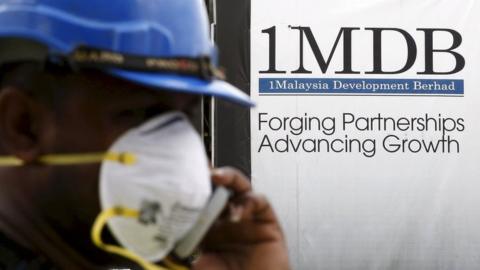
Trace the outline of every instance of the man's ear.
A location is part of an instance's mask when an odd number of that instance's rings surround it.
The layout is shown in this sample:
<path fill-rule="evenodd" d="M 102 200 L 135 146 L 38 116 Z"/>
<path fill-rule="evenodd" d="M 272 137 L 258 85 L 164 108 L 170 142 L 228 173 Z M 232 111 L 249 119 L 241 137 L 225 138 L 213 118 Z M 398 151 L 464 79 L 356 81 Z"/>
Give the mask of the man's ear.
<path fill-rule="evenodd" d="M 39 128 L 42 111 L 40 105 L 24 92 L 13 87 L 7 87 L 0 90 L 0 142 L 8 155 L 15 156 L 27 163 L 35 161 L 38 157 L 41 151 Z"/>

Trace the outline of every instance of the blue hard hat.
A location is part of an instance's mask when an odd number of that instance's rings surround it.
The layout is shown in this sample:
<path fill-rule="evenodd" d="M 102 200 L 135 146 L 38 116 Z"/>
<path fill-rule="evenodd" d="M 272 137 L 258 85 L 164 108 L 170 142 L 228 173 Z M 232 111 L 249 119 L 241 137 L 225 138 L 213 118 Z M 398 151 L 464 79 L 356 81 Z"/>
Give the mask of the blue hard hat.
<path fill-rule="evenodd" d="M 111 61 L 102 69 L 114 76 L 154 88 L 220 97 L 244 105 L 253 106 L 252 100 L 245 93 L 216 76 L 196 76 L 195 72 L 216 74 L 217 69 L 216 50 L 209 38 L 208 20 L 203 0 L 123 0 L 119 1 L 105 0 L 0 0 L 0 39 L 9 38 L 17 38 L 31 40 L 45 45 L 50 53 L 57 55 L 81 55 L 75 59 L 85 60 L 96 63 L 101 55 L 107 55 L 106 59 Z M 139 63 L 152 63 L 163 68 L 158 71 L 153 68 L 127 68 L 122 65 L 125 58 L 134 66 Z M 194 68 L 182 73 L 185 66 Z M 175 69 L 169 73 L 171 65 L 181 70 Z M 88 49 L 85 51 L 77 51 L 79 47 Z"/>

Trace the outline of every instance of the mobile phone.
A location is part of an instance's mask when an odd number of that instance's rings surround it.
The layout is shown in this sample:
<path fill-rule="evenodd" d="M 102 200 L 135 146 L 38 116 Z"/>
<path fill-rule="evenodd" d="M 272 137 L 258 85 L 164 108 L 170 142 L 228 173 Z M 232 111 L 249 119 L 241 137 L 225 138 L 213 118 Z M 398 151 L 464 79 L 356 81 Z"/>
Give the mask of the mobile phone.
<path fill-rule="evenodd" d="M 202 211 L 197 221 L 194 226 L 187 234 L 183 239 L 179 241 L 174 249 L 174 254 L 181 259 L 185 259 L 192 255 L 195 250 L 207 232 L 214 222 L 219 216 L 224 209 L 232 193 L 226 188 L 221 186 L 217 186 L 215 190 L 206 207 Z"/>

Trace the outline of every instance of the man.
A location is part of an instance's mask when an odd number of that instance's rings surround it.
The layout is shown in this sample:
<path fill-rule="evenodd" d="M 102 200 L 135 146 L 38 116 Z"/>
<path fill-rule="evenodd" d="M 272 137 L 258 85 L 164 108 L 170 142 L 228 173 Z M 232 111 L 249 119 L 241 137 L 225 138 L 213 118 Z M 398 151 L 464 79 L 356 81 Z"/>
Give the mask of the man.
<path fill-rule="evenodd" d="M 215 95 L 246 105 L 250 104 L 249 99 L 233 87 L 218 79 L 220 73 L 216 70 L 213 50 L 208 38 L 206 16 L 201 0 L 99 1 L 21 0 L 15 1 L 0 1 L 1 88 L 0 93 L 0 152 L 2 165 L 0 172 L 0 269 L 139 269 L 138 265 L 127 258 L 105 252 L 95 246 L 90 236 L 93 223 L 101 211 L 99 196 L 99 163 L 73 162 L 59 166 L 49 164 L 43 157 L 54 154 L 105 152 L 125 132 L 151 119 L 170 111 L 181 111 L 188 115 L 199 102 L 199 95 Z M 251 187 L 246 177 L 232 168 L 214 169 L 212 180 L 215 185 L 227 187 L 234 192 L 233 201 L 236 211 L 222 215 L 206 235 L 192 269 L 235 269 L 289 269 L 284 238 L 272 209 L 263 197 L 251 193 Z M 116 242 L 116 238 L 107 230 L 106 242 Z"/>

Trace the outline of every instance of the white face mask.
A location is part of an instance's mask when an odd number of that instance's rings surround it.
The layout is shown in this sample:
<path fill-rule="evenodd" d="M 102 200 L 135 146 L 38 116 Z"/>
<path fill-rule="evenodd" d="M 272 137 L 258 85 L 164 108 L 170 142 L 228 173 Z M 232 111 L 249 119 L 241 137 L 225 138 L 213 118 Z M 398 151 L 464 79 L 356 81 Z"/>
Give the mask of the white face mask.
<path fill-rule="evenodd" d="M 140 218 L 112 218 L 108 220 L 108 225 L 114 236 L 123 247 L 149 261 L 158 261 L 166 256 L 194 225 L 211 194 L 210 172 L 207 159 L 201 139 L 197 133 L 182 113 L 175 112 L 159 116 L 136 128 L 130 130 L 118 139 L 110 148 L 109 153 L 122 153 L 127 162 L 103 161 L 100 174 L 100 198 L 102 211 L 119 207 L 140 210 Z"/>
<path fill-rule="evenodd" d="M 210 201 L 211 189 L 210 171 L 202 140 L 182 112 L 172 112 L 158 116 L 135 128 L 129 130 L 116 141 L 106 153 L 60 154 L 50 154 L 38 157 L 37 163 L 47 165 L 69 165 L 101 162 L 100 181 L 100 199 L 102 211 L 94 223 L 91 236 L 94 243 L 103 250 L 126 257 L 138 263 L 145 269 L 165 269 L 149 263 L 162 260 L 173 269 L 184 269 L 165 258 L 176 246 L 175 253 L 184 258 L 190 254 L 222 210 L 228 200 L 229 192 L 223 188 L 219 188 Z M 103 243 L 101 236 L 102 228 L 108 225 L 115 238 L 123 247 Z M 0 166 L 24 166 L 23 161 L 13 156 L 0 156 Z"/>

